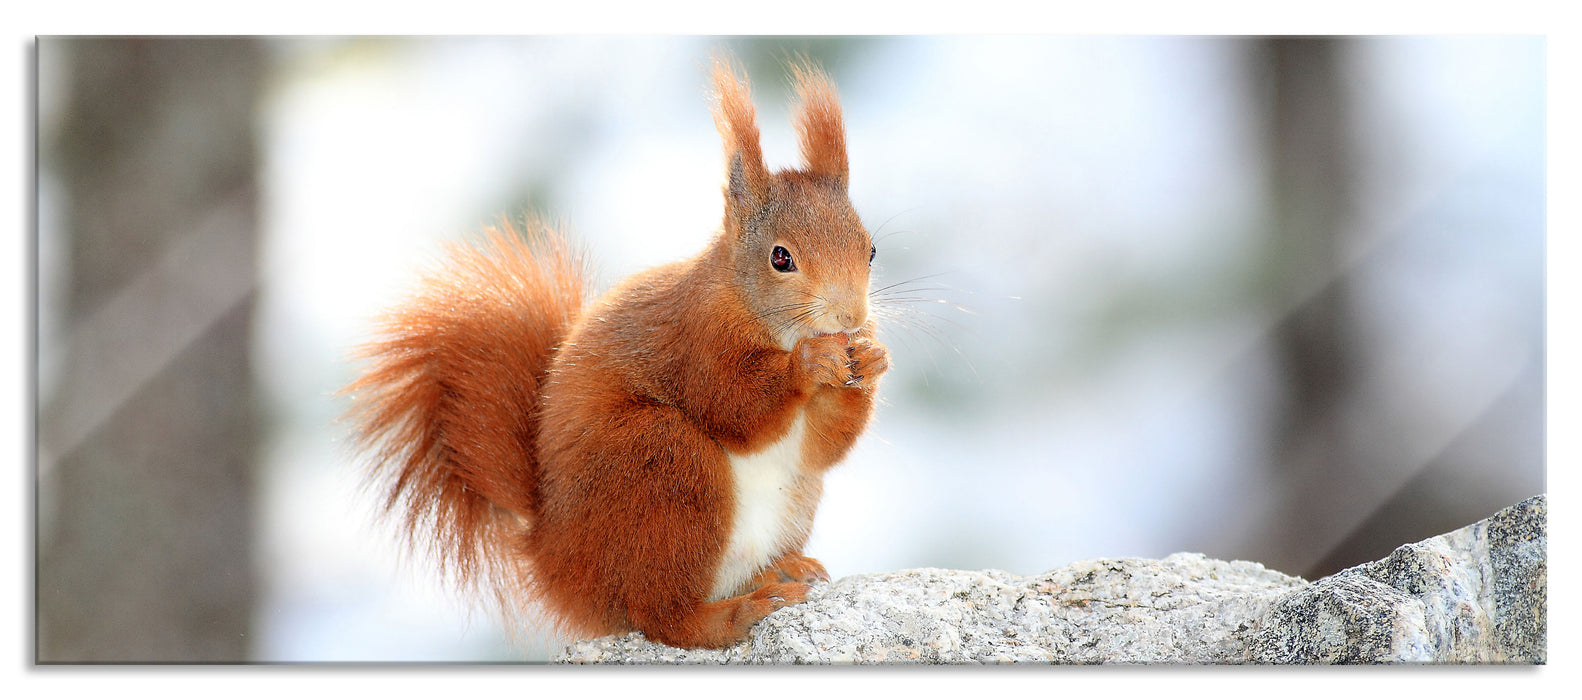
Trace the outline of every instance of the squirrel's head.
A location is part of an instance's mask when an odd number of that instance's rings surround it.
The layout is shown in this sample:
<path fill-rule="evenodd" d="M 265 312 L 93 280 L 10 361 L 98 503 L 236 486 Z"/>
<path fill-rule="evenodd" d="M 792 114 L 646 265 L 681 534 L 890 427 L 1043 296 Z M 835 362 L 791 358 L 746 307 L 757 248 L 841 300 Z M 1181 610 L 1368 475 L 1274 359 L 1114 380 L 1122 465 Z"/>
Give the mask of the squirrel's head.
<path fill-rule="evenodd" d="M 794 119 L 805 167 L 770 173 L 764 163 L 748 85 L 722 60 L 716 59 L 713 72 L 715 121 L 724 142 L 726 167 L 724 238 L 729 248 L 729 266 L 746 305 L 782 349 L 790 350 L 798 340 L 816 335 L 856 331 L 867 324 L 869 272 L 875 252 L 873 241 L 848 200 L 847 158 L 841 112 L 834 86 L 826 74 L 806 62 L 791 66 L 798 99 Z"/>

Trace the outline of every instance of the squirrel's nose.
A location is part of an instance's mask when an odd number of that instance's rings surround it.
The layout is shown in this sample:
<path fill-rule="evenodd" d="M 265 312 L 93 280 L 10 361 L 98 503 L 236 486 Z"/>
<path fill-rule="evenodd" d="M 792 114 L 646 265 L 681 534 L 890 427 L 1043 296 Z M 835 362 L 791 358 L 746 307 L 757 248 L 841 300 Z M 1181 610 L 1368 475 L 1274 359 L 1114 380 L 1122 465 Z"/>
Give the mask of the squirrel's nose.
<path fill-rule="evenodd" d="M 865 302 L 859 301 L 837 311 L 835 315 L 837 321 L 843 329 L 854 330 L 862 326 L 866 320 L 867 311 Z"/>
<path fill-rule="evenodd" d="M 868 300 L 865 289 L 860 291 L 839 288 L 837 285 L 831 284 L 822 289 L 820 299 L 824 301 L 823 310 L 827 315 L 825 323 L 831 320 L 840 326 L 840 330 L 851 331 L 858 329 L 866 323 L 868 312 Z"/>

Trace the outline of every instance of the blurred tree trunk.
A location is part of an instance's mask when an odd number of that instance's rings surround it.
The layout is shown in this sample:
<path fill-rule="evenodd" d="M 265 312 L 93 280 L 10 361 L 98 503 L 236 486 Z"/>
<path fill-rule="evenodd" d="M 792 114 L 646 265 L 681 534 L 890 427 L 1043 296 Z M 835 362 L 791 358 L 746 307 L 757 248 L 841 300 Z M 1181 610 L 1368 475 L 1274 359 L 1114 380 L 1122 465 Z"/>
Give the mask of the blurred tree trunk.
<path fill-rule="evenodd" d="M 62 369 L 50 395 L 40 397 L 36 657 L 38 662 L 246 661 L 255 578 L 252 566 L 254 411 L 249 358 L 256 242 L 255 114 L 264 63 L 258 42 L 231 40 L 39 39 L 40 75 L 63 77 L 67 94 L 50 142 L 40 144 L 40 164 L 61 182 L 66 286 L 60 311 L 63 345 L 39 350 Z"/>
<path fill-rule="evenodd" d="M 1276 569 L 1307 576 L 1334 543 L 1324 533 L 1344 533 L 1367 516 L 1351 513 L 1350 503 L 1374 505 L 1367 496 L 1365 466 L 1347 423 L 1349 405 L 1357 391 L 1356 316 L 1342 256 L 1346 232 L 1355 208 L 1351 189 L 1353 162 L 1348 133 L 1349 99 L 1341 75 L 1345 39 L 1281 38 L 1261 41 L 1252 55 L 1263 63 L 1268 109 L 1264 122 L 1272 199 L 1269 292 L 1274 309 L 1286 313 L 1274 332 L 1274 352 L 1284 391 L 1273 429 L 1273 480 L 1278 492 L 1275 515 L 1247 555 Z"/>
<path fill-rule="evenodd" d="M 1354 184 L 1363 154 L 1353 147 L 1358 111 L 1345 83 L 1347 55 L 1367 39 L 1295 39 L 1261 40 L 1252 55 L 1264 69 L 1268 110 L 1264 119 L 1272 204 L 1270 304 L 1286 313 L 1273 338 L 1283 391 L 1272 437 L 1271 481 L 1278 491 L 1274 511 L 1258 529 L 1254 544 L 1235 554 L 1312 580 L 1386 555 L 1397 546 L 1462 527 L 1542 489 L 1542 460 L 1520 446 L 1542 444 L 1543 349 L 1539 339 L 1530 362 L 1475 412 L 1429 405 L 1415 407 L 1412 415 L 1389 415 L 1381 398 L 1399 377 L 1381 360 L 1379 330 L 1378 310 L 1363 307 L 1352 297 L 1355 280 L 1385 268 L 1375 258 L 1381 240 L 1440 237 L 1444 245 L 1457 245 L 1428 224 L 1399 224 L 1387 230 L 1358 220 L 1362 193 Z M 1386 187 L 1369 193 L 1373 198 L 1401 196 Z M 1475 380 L 1457 386 L 1461 392 L 1478 385 Z M 1533 276 L 1542 279 L 1542 265 L 1534 264 Z M 1516 229 L 1500 232 L 1500 236 L 1523 235 Z M 1499 215 L 1484 209 L 1479 218 Z"/>

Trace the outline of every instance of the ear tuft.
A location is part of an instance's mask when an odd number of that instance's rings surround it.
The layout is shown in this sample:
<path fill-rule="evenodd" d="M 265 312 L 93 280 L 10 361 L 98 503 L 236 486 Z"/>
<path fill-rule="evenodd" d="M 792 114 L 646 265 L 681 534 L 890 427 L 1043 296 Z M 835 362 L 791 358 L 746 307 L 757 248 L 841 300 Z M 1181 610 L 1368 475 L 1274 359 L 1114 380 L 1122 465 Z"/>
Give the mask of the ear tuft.
<path fill-rule="evenodd" d="M 766 201 L 769 175 L 763 160 L 759 135 L 747 80 L 739 75 L 726 57 L 716 56 L 713 61 L 712 81 L 714 86 L 712 109 L 716 125 L 722 139 L 727 166 L 727 181 L 726 192 L 733 206 L 738 208 L 755 209 Z"/>
<path fill-rule="evenodd" d="M 808 172 L 833 178 L 844 188 L 847 182 L 847 158 L 841 109 L 833 83 L 827 74 L 804 57 L 792 63 L 791 70 L 798 102 L 794 115 L 794 121 Z"/>

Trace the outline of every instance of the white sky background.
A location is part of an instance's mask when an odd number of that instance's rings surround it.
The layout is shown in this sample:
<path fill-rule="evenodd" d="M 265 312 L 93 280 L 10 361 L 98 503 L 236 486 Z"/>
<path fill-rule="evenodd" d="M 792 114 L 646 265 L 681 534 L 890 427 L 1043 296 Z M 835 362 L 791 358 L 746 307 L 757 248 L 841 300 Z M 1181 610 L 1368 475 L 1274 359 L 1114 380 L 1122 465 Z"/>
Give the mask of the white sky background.
<path fill-rule="evenodd" d="M 1257 235 L 1262 173 L 1238 56 L 1229 44 L 1186 39 L 890 39 L 858 52 L 838 80 L 846 113 L 854 202 L 870 228 L 903 232 L 881 241 L 877 284 L 935 273 L 971 315 L 942 310 L 941 339 L 889 335 L 895 363 L 876 424 L 844 464 L 831 473 L 809 551 L 838 575 L 924 566 L 996 568 L 1029 574 L 1095 556 L 1156 556 L 1206 546 L 1187 538 L 1203 512 L 1219 517 L 1258 506 L 1256 430 L 1267 406 L 1267 373 L 1248 352 L 1273 319 L 1248 308 L 1136 331 L 1112 355 L 1085 356 L 1095 300 L 1127 286 L 1185 286 L 1227 267 Z M 713 45 L 702 39 L 603 39 L 293 42 L 279 53 L 280 80 L 267 99 L 264 262 L 257 362 L 278 431 L 265 454 L 262 561 L 270 575 L 260 621 L 259 660 L 515 659 L 486 615 L 470 622 L 423 566 L 400 566 L 392 538 L 370 525 L 371 499 L 356 492 L 358 474 L 333 419 L 345 406 L 331 394 L 353 376 L 344 355 L 446 240 L 464 237 L 522 203 L 521 182 L 545 185 L 534 197 L 590 249 L 604 286 L 626 273 L 696 253 L 719 223 L 721 156 L 705 101 L 704 61 Z M 1413 189 L 1370 204 L 1379 220 L 1405 220 L 1470 170 L 1531 171 L 1483 145 L 1536 136 L 1507 121 L 1512 103 L 1543 110 L 1543 45 L 1487 39 L 1476 47 L 1410 39 L 1372 56 L 1363 90 L 1400 97 L 1374 106 L 1382 136 L 1405 154 Z M 1496 346 L 1507 325 L 1542 293 L 1541 280 L 1520 280 L 1542 235 L 1491 261 L 1472 238 L 1417 273 L 1420 284 L 1385 286 L 1379 294 L 1425 327 L 1407 338 L 1466 350 L 1449 372 L 1491 356 L 1517 363 L 1524 348 Z M 778 75 L 754 74 L 755 99 L 771 168 L 798 162 Z M 909 403 L 925 383 L 946 385 L 962 406 L 946 413 Z M 1473 323 L 1430 313 L 1448 293 L 1481 316 Z M 1487 285 L 1456 284 L 1468 269 L 1490 277 Z M 1388 126 L 1392 121 L 1435 125 L 1428 131 Z M 1429 393 L 1408 405 L 1451 399 Z"/>

